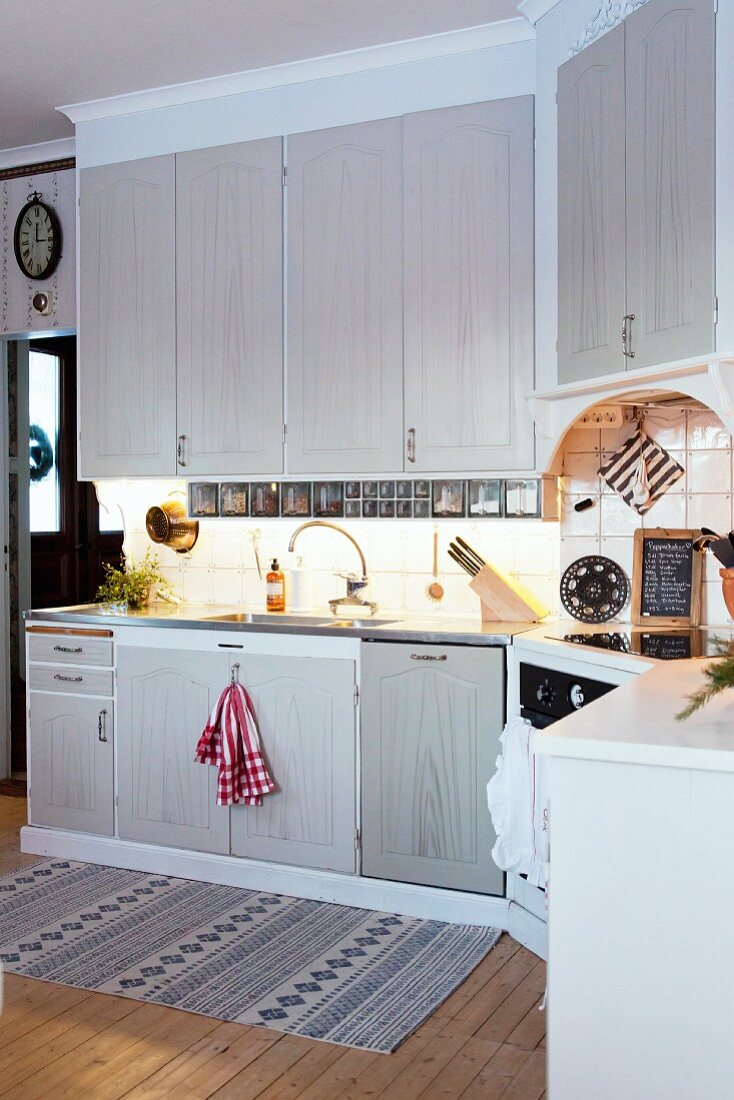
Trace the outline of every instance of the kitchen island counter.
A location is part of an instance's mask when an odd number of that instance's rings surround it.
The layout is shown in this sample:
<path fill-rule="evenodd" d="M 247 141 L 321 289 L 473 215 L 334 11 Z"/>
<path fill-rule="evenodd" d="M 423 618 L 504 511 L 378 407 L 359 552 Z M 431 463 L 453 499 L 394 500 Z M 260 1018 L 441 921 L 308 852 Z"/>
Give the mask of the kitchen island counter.
<path fill-rule="evenodd" d="M 686 706 L 686 697 L 703 685 L 706 660 L 692 659 L 656 664 L 650 670 L 616 689 L 613 693 L 586 706 L 576 713 L 554 724 L 538 738 L 537 752 L 557 757 L 727 772 L 734 772 L 734 692 L 725 691 L 685 721 L 678 721 L 675 716 Z"/>

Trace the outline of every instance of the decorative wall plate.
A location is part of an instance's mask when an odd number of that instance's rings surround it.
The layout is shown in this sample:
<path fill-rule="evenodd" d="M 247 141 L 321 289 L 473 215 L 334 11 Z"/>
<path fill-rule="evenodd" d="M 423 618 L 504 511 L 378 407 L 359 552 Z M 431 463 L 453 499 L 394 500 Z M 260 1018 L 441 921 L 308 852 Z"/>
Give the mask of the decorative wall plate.
<path fill-rule="evenodd" d="M 603 556 L 591 555 L 576 560 L 564 571 L 560 587 L 561 600 L 566 611 L 577 620 L 587 623 L 600 623 L 610 621 L 625 605 L 629 595 L 629 581 L 622 568 L 612 560 Z"/>

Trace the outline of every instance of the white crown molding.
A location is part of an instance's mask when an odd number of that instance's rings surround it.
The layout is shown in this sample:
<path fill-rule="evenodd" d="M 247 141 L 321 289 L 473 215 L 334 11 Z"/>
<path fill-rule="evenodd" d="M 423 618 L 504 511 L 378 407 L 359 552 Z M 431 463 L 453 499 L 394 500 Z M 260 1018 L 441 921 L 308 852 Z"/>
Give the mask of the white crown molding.
<path fill-rule="evenodd" d="M 602 0 L 578 40 L 574 43 L 569 52 L 569 57 L 576 55 L 606 32 L 622 22 L 625 18 L 644 4 L 647 0 Z"/>
<path fill-rule="evenodd" d="M 534 38 L 534 32 L 525 18 L 519 17 L 469 28 L 269 67 L 135 92 L 93 101 L 62 106 L 56 108 L 76 124 L 97 119 L 113 117 L 325 78 L 484 49 Z"/>
<path fill-rule="evenodd" d="M 60 160 L 75 156 L 75 140 L 74 137 L 19 147 L 0 150 L 0 170 L 19 167 L 28 164 L 38 164 L 56 160 Z"/>
<path fill-rule="evenodd" d="M 560 3 L 560 0 L 522 0 L 517 6 L 518 10 L 534 27 L 539 20 Z"/>

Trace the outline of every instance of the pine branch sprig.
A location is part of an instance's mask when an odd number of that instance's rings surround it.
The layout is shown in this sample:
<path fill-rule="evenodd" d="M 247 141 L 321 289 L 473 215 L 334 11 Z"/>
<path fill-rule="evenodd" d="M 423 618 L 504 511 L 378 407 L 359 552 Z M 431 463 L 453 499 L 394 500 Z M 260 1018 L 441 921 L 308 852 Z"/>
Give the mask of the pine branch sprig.
<path fill-rule="evenodd" d="M 675 716 L 678 721 L 685 720 L 723 690 L 734 686 L 734 643 L 722 638 L 714 638 L 713 642 L 715 654 L 718 659 L 709 664 L 703 671 L 708 682 L 695 692 L 688 696 L 688 705 Z"/>

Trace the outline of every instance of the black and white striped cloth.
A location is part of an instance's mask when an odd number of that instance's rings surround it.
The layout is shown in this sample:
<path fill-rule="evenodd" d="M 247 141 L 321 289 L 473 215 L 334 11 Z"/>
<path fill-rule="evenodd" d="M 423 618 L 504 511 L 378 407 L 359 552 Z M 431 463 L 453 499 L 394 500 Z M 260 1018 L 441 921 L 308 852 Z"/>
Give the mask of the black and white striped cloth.
<path fill-rule="evenodd" d="M 599 470 L 601 476 L 611 488 L 615 491 L 640 515 L 645 514 L 653 505 L 684 473 L 683 467 L 639 428 L 611 457 Z M 644 461 L 644 470 L 647 493 L 641 491 L 641 457 Z M 641 500 L 641 495 L 647 499 Z"/>

